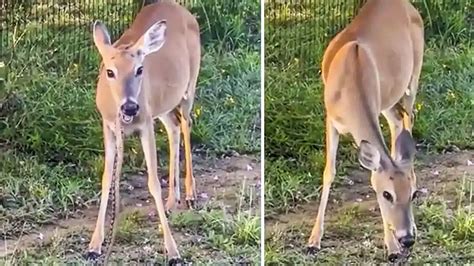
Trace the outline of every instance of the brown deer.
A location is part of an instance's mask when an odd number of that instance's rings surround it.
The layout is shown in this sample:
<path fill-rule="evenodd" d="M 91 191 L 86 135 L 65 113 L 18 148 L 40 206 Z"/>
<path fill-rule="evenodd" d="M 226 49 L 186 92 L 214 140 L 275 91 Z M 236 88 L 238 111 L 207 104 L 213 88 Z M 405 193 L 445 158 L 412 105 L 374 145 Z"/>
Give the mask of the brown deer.
<path fill-rule="evenodd" d="M 122 133 L 128 135 L 134 132 L 139 133 L 148 172 L 148 188 L 155 201 L 164 236 L 165 247 L 171 264 L 180 263 L 180 255 L 167 221 L 166 211 L 172 210 L 176 202 L 180 200 L 179 179 L 179 145 L 181 132 L 184 139 L 186 172 L 185 183 L 186 202 L 192 206 L 196 196 L 192 165 L 190 136 L 191 120 L 190 114 L 193 104 L 201 57 L 199 26 L 194 16 L 187 9 L 172 1 L 149 4 L 143 7 L 128 30 L 112 45 L 107 28 L 99 21 L 95 22 L 93 28 L 93 39 L 102 59 L 102 63 L 97 84 L 96 104 L 102 118 L 105 153 L 105 163 L 102 181 L 101 202 L 96 225 L 89 247 L 88 258 L 94 259 L 101 254 L 101 248 L 104 237 L 104 224 L 110 187 L 112 186 L 112 178 L 118 178 L 123 160 L 123 152 Z M 157 171 L 157 160 L 154 127 L 154 122 L 157 117 L 164 125 L 168 136 L 170 157 L 169 172 L 169 196 L 165 207 L 162 200 L 161 189 Z M 115 190 L 113 194 L 118 195 L 118 180 L 115 180 Z M 116 199 L 115 209 L 119 207 L 118 199 Z"/>
<path fill-rule="evenodd" d="M 413 162 L 415 151 L 415 143 L 411 135 L 413 119 L 413 108 L 423 60 L 424 40 L 424 31 L 422 18 L 416 9 L 406 0 L 368 0 L 350 24 L 333 38 L 325 51 L 322 63 L 322 77 L 324 85 L 324 100 L 326 115 L 326 162 L 323 177 L 323 185 L 318 215 L 308 243 L 310 253 L 320 249 L 323 232 L 324 217 L 331 185 L 336 173 L 336 156 L 340 134 L 350 134 L 359 148 L 359 161 L 363 167 L 371 171 L 371 181 L 381 212 L 384 228 L 384 241 L 388 251 L 390 261 L 395 261 L 415 243 L 416 229 L 412 209 L 412 200 L 417 196 L 416 179 L 413 168 Z M 380 113 L 388 120 L 391 136 L 391 152 L 387 149 L 379 124 Z"/>

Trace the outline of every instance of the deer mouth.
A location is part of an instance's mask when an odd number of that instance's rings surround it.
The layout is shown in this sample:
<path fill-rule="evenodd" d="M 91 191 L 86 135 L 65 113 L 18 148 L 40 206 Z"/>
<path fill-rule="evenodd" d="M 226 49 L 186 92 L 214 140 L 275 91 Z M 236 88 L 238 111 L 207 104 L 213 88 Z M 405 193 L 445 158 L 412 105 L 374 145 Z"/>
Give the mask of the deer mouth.
<path fill-rule="evenodd" d="M 126 124 L 130 124 L 133 121 L 134 117 L 135 116 L 131 116 L 121 113 L 121 118 L 122 122 Z"/>

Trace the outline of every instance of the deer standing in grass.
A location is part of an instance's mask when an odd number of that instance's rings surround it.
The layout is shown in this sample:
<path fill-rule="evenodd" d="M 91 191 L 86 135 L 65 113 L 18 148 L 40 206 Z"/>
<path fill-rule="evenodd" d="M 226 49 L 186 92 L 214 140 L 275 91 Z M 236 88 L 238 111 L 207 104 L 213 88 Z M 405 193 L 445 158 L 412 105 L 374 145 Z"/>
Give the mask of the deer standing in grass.
<path fill-rule="evenodd" d="M 413 162 L 415 151 L 415 143 L 411 135 L 413 119 L 413 107 L 423 60 L 424 38 L 423 20 L 417 10 L 406 0 L 369 0 L 361 9 L 352 22 L 331 41 L 324 54 L 322 65 L 322 77 L 324 85 L 324 99 L 326 114 L 326 163 L 323 176 L 323 184 L 318 215 L 308 243 L 310 253 L 320 249 L 323 232 L 324 217 L 331 185 L 336 173 L 336 158 L 339 135 L 350 133 L 359 148 L 359 161 L 363 167 L 371 171 L 371 183 L 376 195 L 383 221 L 384 233 L 384 241 L 388 251 L 390 261 L 394 261 L 415 242 L 416 230 L 411 203 L 417 193 Z M 380 113 L 388 120 L 391 137 L 391 152 L 387 149 L 379 124 Z"/>
<path fill-rule="evenodd" d="M 165 246 L 171 264 L 180 262 L 180 255 L 168 224 L 166 212 L 172 210 L 176 202 L 180 200 L 179 177 L 179 145 L 181 132 L 184 139 L 186 172 L 185 183 L 185 194 L 187 203 L 192 207 L 196 194 L 192 166 L 190 134 L 191 126 L 190 114 L 193 104 L 201 56 L 199 26 L 194 16 L 181 5 L 171 2 L 149 4 L 141 10 L 130 27 L 113 45 L 106 27 L 99 21 L 94 22 L 93 35 L 94 42 L 102 58 L 103 65 L 100 70 L 96 94 L 96 105 L 102 117 L 105 152 L 105 165 L 102 180 L 101 202 L 96 226 L 89 247 L 88 257 L 93 258 L 101 254 L 101 248 L 104 237 L 104 224 L 110 187 L 113 173 L 118 178 L 123 160 L 123 144 L 120 129 L 126 135 L 138 131 L 145 158 L 148 175 L 148 188 L 155 201 L 164 237 Z M 162 200 L 161 189 L 157 171 L 157 160 L 154 127 L 154 121 L 157 117 L 164 125 L 168 136 L 170 157 L 169 172 L 169 196 L 165 207 Z M 119 182 L 115 179 L 115 191 L 118 196 Z M 116 158 L 117 162 L 116 170 L 113 163 Z M 116 211 L 120 205 L 116 199 Z"/>

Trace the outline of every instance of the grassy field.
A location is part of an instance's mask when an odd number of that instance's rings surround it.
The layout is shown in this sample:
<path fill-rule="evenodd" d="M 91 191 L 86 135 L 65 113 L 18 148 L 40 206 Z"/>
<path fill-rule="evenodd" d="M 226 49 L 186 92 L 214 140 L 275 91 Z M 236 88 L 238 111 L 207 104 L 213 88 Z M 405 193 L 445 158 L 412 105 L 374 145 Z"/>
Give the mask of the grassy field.
<path fill-rule="evenodd" d="M 323 250 L 316 258 L 304 255 L 304 247 L 317 214 L 324 161 L 324 109 L 322 103 L 322 84 L 320 78 L 320 60 L 325 47 L 330 39 L 353 13 L 350 7 L 334 13 L 332 8 L 319 8 L 303 3 L 297 6 L 286 5 L 267 7 L 266 13 L 265 118 L 265 175 L 266 263 L 273 265 L 298 262 L 303 264 L 339 262 L 342 258 L 349 263 L 386 262 L 381 236 L 382 222 L 373 198 L 374 193 L 368 188 L 368 172 L 359 173 L 356 150 L 348 137 L 342 137 L 338 155 L 337 177 L 331 191 L 326 234 L 323 240 Z M 425 173 L 417 185 L 421 188 L 431 188 L 417 208 L 417 225 L 422 233 L 410 262 L 437 261 L 431 254 L 441 253 L 438 262 L 473 262 L 474 234 L 474 216 L 472 212 L 472 191 L 474 171 L 471 163 L 473 159 L 472 123 L 474 115 L 474 68 L 472 40 L 472 26 L 469 14 L 473 7 L 472 2 L 457 1 L 448 6 L 440 1 L 417 1 L 417 6 L 422 12 L 426 26 L 426 43 L 424 63 L 416 105 L 416 115 L 413 135 L 418 144 L 417 173 Z M 446 162 L 445 154 L 458 155 L 455 167 Z M 438 176 L 431 173 L 432 161 L 439 161 Z M 347 184 L 361 179 L 362 185 L 352 187 Z M 383 119 L 383 132 L 388 138 L 388 127 Z M 439 182 L 444 185 L 432 187 L 431 182 Z M 445 184 L 450 190 L 442 191 Z M 460 204 L 445 204 L 449 201 Z M 361 232 L 357 236 L 350 232 Z"/>
<path fill-rule="evenodd" d="M 97 204 L 103 164 L 103 146 L 100 118 L 95 106 L 95 84 L 99 62 L 98 54 L 92 46 L 90 26 L 94 19 L 102 19 L 116 38 L 133 17 L 133 1 L 96 2 L 90 6 L 77 4 L 36 5 L 30 8 L 24 4 L 17 5 L 5 22 L 7 26 L 2 35 L 8 37 L 9 43 L 2 42 L 1 51 L 12 51 L 3 58 L 8 70 L 6 82 L 0 91 L 0 222 L 1 238 L 15 242 L 21 236 L 45 234 L 45 230 L 55 230 L 61 221 L 78 219 L 85 210 L 93 209 Z M 195 117 L 192 138 L 197 164 L 196 169 L 215 166 L 205 162 L 228 156 L 238 160 L 238 154 L 250 154 L 258 159 L 260 148 L 260 108 L 259 5 L 250 1 L 236 2 L 201 1 L 190 8 L 197 17 L 202 28 L 203 54 L 197 96 L 193 113 Z M 195 247 L 222 253 L 230 260 L 240 257 L 254 261 L 259 259 L 258 244 L 253 237 L 259 233 L 258 203 L 244 209 L 237 208 L 238 201 L 232 203 L 230 209 L 217 208 L 213 205 L 221 206 L 226 197 L 215 199 L 213 190 L 197 187 L 215 200 L 208 202 L 209 208 L 195 213 L 177 213 L 171 224 L 179 228 L 198 221 L 189 235 L 184 229 L 181 240 L 186 242 L 190 236 L 199 236 L 215 243 Z M 77 255 L 85 251 L 85 245 L 73 241 L 77 234 L 88 240 L 93 224 L 87 223 L 88 227 L 73 231 L 32 247 L 33 252 L 18 250 L 7 259 L 11 261 L 60 261 L 67 258 L 75 259 L 57 248 L 65 248 L 64 242 Z M 135 175 L 145 168 L 138 138 L 126 141 L 125 182 L 133 180 Z M 168 147 L 164 129 L 158 122 L 156 131 L 161 173 L 166 176 Z M 149 226 L 141 226 L 139 216 L 126 220 L 123 226 L 140 227 L 139 236 L 147 237 L 158 222 L 144 221 Z M 202 254 L 190 252 L 185 257 L 191 261 L 210 259 Z M 232 236 L 227 250 L 218 251 L 219 241 Z M 242 189 L 231 184 L 226 187 L 235 194 Z M 155 229 L 153 243 L 162 243 Z M 119 245 L 129 242 L 125 232 Z M 195 175 L 205 181 L 215 177 Z M 85 216 L 94 219 L 97 209 Z M 225 224 L 224 228 L 217 228 L 219 223 Z"/>

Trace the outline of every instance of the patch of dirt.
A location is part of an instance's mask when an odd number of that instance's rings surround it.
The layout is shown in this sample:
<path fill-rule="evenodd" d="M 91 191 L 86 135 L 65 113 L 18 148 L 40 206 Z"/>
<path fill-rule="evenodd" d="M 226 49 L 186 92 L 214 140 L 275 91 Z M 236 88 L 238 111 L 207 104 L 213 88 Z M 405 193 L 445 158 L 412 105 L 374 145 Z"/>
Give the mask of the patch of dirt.
<path fill-rule="evenodd" d="M 240 192 L 243 186 L 254 188 L 256 202 L 253 204 L 259 213 L 260 184 L 261 174 L 259 157 L 240 155 L 231 157 L 217 158 L 209 158 L 197 157 L 193 158 L 194 172 L 199 206 L 205 205 L 208 201 L 218 202 L 231 211 L 236 211 Z M 88 230 L 89 238 L 95 226 L 98 210 L 98 203 L 88 208 L 77 212 L 74 216 L 63 220 L 59 220 L 54 224 L 44 226 L 27 235 L 22 235 L 15 239 L 3 240 L 0 244 L 0 258 L 5 257 L 24 249 L 44 246 L 59 236 L 70 236 Z M 122 206 L 120 216 L 124 216 L 128 213 L 137 212 L 151 218 L 150 223 L 158 220 L 154 203 L 147 187 L 147 177 L 143 175 L 122 176 L 120 197 Z M 187 210 L 182 192 L 181 204 L 177 206 L 174 212 L 179 213 Z M 166 200 L 167 194 L 167 184 L 163 184 L 163 199 Z M 186 235 L 174 234 L 177 242 Z M 182 172 L 180 186 L 184 186 L 184 176 Z M 167 176 L 165 170 L 161 173 L 163 177 Z M 126 246 L 118 250 L 127 250 Z M 82 238 L 81 243 L 86 241 Z"/>
<path fill-rule="evenodd" d="M 417 159 L 417 165 L 415 169 L 418 188 L 429 194 L 444 195 L 455 195 L 456 190 L 463 178 L 474 181 L 474 151 L 463 151 L 463 152 L 440 155 L 426 155 Z M 349 206 L 356 206 L 367 214 L 377 217 L 379 216 L 378 206 L 375 198 L 375 194 L 370 185 L 369 172 L 359 168 L 350 170 L 350 176 L 342 177 L 342 185 L 331 187 L 327 212 L 326 219 L 330 224 L 332 213 L 345 209 Z M 315 220 L 319 206 L 319 198 L 316 202 L 312 202 L 300 205 L 285 214 L 280 214 L 272 216 L 266 218 L 265 224 L 270 228 L 277 224 L 280 226 L 290 225 L 294 222 L 299 223 L 306 220 Z"/>
<path fill-rule="evenodd" d="M 386 263 L 387 259 L 383 239 L 382 221 L 375 197 L 375 193 L 370 186 L 369 172 L 359 169 L 351 169 L 349 177 L 342 177 L 342 181 L 331 188 L 325 219 L 325 231 L 322 243 L 322 249 L 318 252 L 317 259 L 305 253 L 307 240 L 316 218 L 319 206 L 319 197 L 311 202 L 301 204 L 291 209 L 286 213 L 278 213 L 265 217 L 265 236 L 267 245 L 276 245 L 280 253 L 280 261 L 291 256 L 291 260 L 302 265 L 339 264 L 342 260 L 346 263 L 364 264 L 369 263 Z M 450 209 L 455 209 L 460 186 L 464 182 L 469 194 L 469 184 L 474 184 L 474 150 L 440 155 L 419 155 L 415 168 L 418 188 L 426 192 L 415 204 L 420 204 L 425 200 L 433 198 L 442 199 Z M 469 255 L 453 252 L 438 243 L 433 243 L 421 238 L 414 252 L 415 260 L 424 261 L 429 259 L 443 261 L 466 261 Z M 430 254 L 439 254 L 432 259 Z"/>

